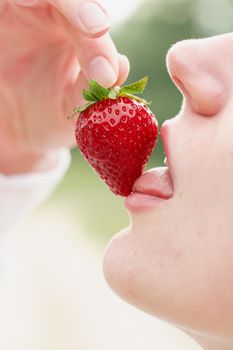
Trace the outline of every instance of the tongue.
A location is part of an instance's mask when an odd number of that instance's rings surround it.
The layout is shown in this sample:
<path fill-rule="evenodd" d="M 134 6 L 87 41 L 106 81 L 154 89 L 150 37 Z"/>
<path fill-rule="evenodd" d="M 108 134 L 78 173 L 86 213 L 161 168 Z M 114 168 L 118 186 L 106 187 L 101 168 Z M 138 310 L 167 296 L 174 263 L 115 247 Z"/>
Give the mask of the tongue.
<path fill-rule="evenodd" d="M 167 167 L 159 167 L 154 169 L 153 169 L 146 172 L 140 177 L 135 181 L 133 188 L 133 192 L 136 192 L 150 195 L 155 196 L 166 199 L 172 197 L 173 193 L 173 185 L 172 181 L 171 176 Z"/>

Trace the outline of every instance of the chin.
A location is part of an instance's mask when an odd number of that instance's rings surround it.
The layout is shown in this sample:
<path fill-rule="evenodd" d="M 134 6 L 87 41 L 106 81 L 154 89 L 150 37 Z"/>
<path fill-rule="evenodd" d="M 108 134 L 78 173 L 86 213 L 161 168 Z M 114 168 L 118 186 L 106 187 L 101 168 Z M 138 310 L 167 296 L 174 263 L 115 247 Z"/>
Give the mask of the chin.
<path fill-rule="evenodd" d="M 103 262 L 103 270 L 104 276 L 108 284 L 113 291 L 122 299 L 129 303 L 139 307 L 138 300 L 140 299 L 141 289 L 138 289 L 140 283 L 137 278 L 138 274 L 138 269 L 140 265 L 138 262 L 138 254 L 140 254 L 138 250 L 135 246 L 135 242 L 132 241 L 132 237 L 134 237 L 134 232 L 132 232 L 132 226 L 129 226 L 121 231 L 112 238 L 105 250 Z M 139 276 L 142 276 L 141 272 Z"/>
<path fill-rule="evenodd" d="M 152 256 L 155 252 L 145 237 L 149 233 L 137 231 L 131 226 L 119 232 L 110 242 L 106 248 L 103 261 L 103 270 L 106 281 L 112 290 L 122 299 L 128 303 L 133 305 L 140 309 L 161 319 L 172 321 L 171 314 L 171 310 L 166 309 L 165 305 L 169 305 L 166 300 L 169 293 L 167 293 L 167 284 L 166 277 L 158 261 L 156 263 L 157 267 L 151 268 L 154 263 Z M 172 308 L 175 308 L 173 303 Z"/>
<path fill-rule="evenodd" d="M 191 329 L 205 328 L 202 322 L 203 313 L 199 311 L 207 308 L 209 295 L 203 296 L 190 273 L 190 266 L 188 266 L 188 271 L 186 271 L 186 260 L 185 251 L 180 250 L 180 243 L 176 232 L 173 233 L 170 226 L 162 225 L 157 224 L 156 231 L 153 224 L 153 231 L 142 225 L 136 225 L 133 217 L 133 224 L 118 233 L 110 242 L 106 248 L 103 261 L 103 270 L 105 278 L 109 286 L 120 298 L 139 309 L 160 319 L 168 322 L 181 328 L 187 326 Z M 187 251 L 187 259 L 190 255 Z M 148 220 L 147 216 L 144 220 Z"/>
<path fill-rule="evenodd" d="M 115 235 L 111 240 L 107 246 L 104 253 L 103 264 L 103 270 L 104 276 L 108 284 L 113 291 L 123 297 L 123 291 L 125 290 L 126 284 L 124 283 L 126 270 L 122 271 L 122 268 L 125 263 L 127 258 L 126 251 L 127 245 L 128 247 L 127 241 L 130 233 L 131 227 L 127 227 Z"/>

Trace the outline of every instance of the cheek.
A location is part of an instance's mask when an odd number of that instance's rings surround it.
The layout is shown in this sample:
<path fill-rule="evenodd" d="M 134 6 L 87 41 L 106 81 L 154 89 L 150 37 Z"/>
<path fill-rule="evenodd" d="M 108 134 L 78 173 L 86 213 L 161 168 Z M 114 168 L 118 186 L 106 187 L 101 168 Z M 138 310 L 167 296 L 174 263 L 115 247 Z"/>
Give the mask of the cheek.
<path fill-rule="evenodd" d="M 176 193 L 182 196 L 187 194 L 190 198 L 204 198 L 210 201 L 220 194 L 230 198 L 229 190 L 233 193 L 233 143 L 232 138 L 233 126 L 232 111 L 227 110 L 224 114 L 217 117 L 210 118 L 204 117 L 198 117 L 194 115 L 188 116 L 184 116 L 174 120 L 172 126 L 170 134 L 170 145 L 176 145 L 172 149 L 171 154 L 172 162 L 174 165 L 175 189 Z M 233 199 L 231 195 L 231 200 L 233 205 Z"/>

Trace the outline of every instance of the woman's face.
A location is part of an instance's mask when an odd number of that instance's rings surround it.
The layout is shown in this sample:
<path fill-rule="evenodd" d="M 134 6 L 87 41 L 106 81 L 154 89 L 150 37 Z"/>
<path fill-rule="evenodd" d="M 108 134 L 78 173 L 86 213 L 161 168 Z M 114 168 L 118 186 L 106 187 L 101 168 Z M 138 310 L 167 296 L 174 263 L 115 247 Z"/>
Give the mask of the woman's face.
<path fill-rule="evenodd" d="M 233 331 L 233 33 L 205 39 L 182 41 L 173 46 L 168 52 L 167 61 L 168 69 L 172 79 L 185 96 L 182 108 L 178 115 L 164 124 L 161 132 L 168 161 L 168 172 L 164 169 L 158 169 L 144 175 L 135 182 L 134 191 L 139 193 L 131 195 L 126 201 L 126 205 L 132 217 L 132 225 L 121 232 L 111 241 L 106 251 L 104 261 L 104 273 L 109 284 L 122 298 L 151 314 L 168 321 L 188 331 L 222 337 L 230 336 Z"/>

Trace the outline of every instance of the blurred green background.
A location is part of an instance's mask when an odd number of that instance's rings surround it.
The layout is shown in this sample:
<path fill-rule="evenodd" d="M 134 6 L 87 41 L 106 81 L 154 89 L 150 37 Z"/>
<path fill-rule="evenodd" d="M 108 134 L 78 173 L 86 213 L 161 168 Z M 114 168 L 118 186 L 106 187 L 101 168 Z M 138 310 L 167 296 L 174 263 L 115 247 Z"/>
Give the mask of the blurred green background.
<path fill-rule="evenodd" d="M 168 49 L 176 42 L 183 39 L 205 37 L 231 31 L 233 30 L 233 1 L 229 0 L 143 0 L 141 4 L 129 18 L 113 27 L 111 34 L 119 51 L 129 57 L 131 64 L 131 71 L 128 82 L 132 82 L 146 75 L 150 78 L 144 97 L 152 102 L 151 108 L 161 124 L 164 120 L 175 116 L 181 105 L 182 97 L 171 81 L 167 72 L 165 61 Z M 98 177 L 81 156 L 76 148 L 72 153 L 72 165 L 64 180 L 50 199 L 44 206 L 58 206 L 71 215 L 77 223 L 77 229 L 81 227 L 84 234 L 104 246 L 113 234 L 131 222 L 123 204 L 123 199 L 112 194 L 108 188 Z M 164 156 L 162 146 L 159 139 L 156 149 L 151 158 L 148 167 L 163 165 Z"/>

